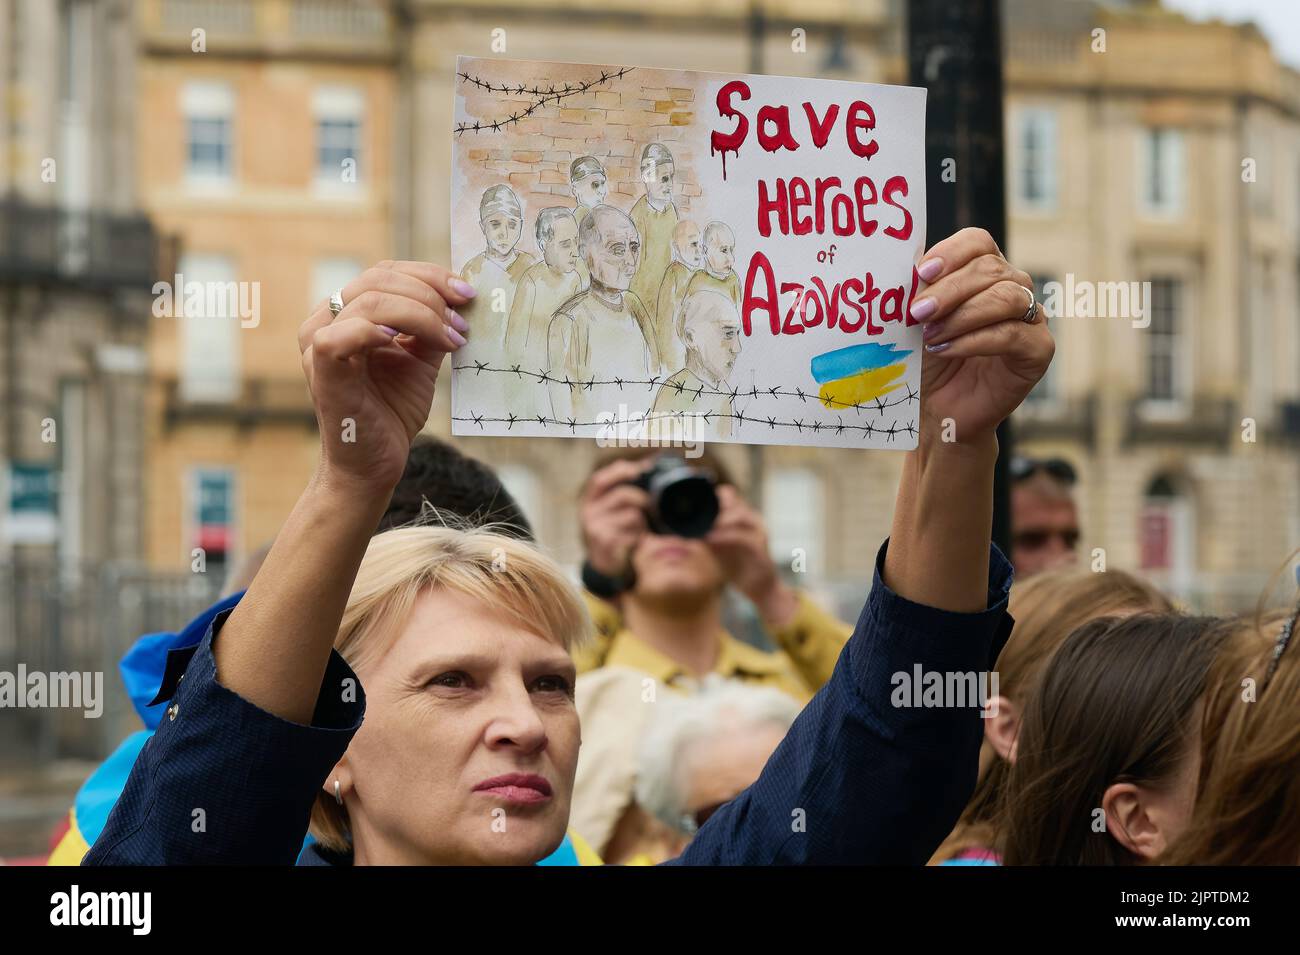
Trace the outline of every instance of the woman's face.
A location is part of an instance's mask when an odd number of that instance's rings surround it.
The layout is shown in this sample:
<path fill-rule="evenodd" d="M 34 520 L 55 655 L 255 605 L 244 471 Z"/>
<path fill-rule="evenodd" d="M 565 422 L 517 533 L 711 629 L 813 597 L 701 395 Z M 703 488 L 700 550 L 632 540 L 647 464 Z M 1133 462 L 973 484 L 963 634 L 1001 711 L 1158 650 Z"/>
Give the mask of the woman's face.
<path fill-rule="evenodd" d="M 418 597 L 406 627 L 388 652 L 358 674 L 368 695 L 365 720 L 340 764 L 357 863 L 532 864 L 555 850 L 565 835 L 580 741 L 579 721 L 573 698 L 575 667 L 564 648 L 458 593 L 433 588 Z"/>

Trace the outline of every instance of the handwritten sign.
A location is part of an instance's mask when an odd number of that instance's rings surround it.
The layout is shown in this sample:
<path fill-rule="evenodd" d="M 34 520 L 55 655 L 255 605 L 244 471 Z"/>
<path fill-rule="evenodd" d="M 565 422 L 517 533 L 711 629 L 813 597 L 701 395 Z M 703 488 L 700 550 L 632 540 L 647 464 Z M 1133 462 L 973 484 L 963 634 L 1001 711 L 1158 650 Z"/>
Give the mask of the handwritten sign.
<path fill-rule="evenodd" d="M 479 293 L 465 310 L 470 343 L 453 356 L 453 433 L 683 442 L 708 441 L 906 449 L 915 447 L 919 415 L 921 329 L 907 314 L 920 282 L 915 267 L 925 246 L 924 89 L 823 80 L 459 57 L 455 85 L 451 221 L 453 265 Z"/>

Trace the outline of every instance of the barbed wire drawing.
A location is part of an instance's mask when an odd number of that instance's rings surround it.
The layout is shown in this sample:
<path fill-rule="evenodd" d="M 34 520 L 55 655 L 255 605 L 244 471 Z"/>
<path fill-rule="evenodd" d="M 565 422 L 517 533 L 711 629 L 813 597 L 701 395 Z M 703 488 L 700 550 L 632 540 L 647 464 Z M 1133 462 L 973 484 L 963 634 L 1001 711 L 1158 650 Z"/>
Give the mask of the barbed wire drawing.
<path fill-rule="evenodd" d="M 679 393 L 693 394 L 697 398 L 704 396 L 728 397 L 733 400 L 744 398 L 790 397 L 806 402 L 809 398 L 820 403 L 858 411 L 870 411 L 881 415 L 888 409 L 918 400 L 920 394 L 909 385 L 905 384 L 906 394 L 886 402 L 883 396 L 867 401 L 840 401 L 829 393 L 824 397 L 818 393 L 805 391 L 797 386 L 790 390 L 779 384 L 774 386 L 722 389 L 673 385 Z M 473 372 L 476 376 L 484 373 L 514 375 L 519 379 L 528 378 L 535 379 L 538 384 L 554 384 L 568 386 L 571 391 L 582 390 L 590 391 L 597 386 L 617 386 L 621 391 L 624 387 L 645 386 L 651 392 L 666 381 L 669 376 L 663 375 L 645 379 L 631 379 L 621 378 L 574 380 L 542 370 L 530 371 L 518 365 L 507 367 L 494 367 L 483 361 L 475 361 L 451 366 L 454 371 Z"/>
<path fill-rule="evenodd" d="M 551 101 L 558 105 L 563 99 L 586 92 L 595 87 L 621 77 L 632 71 L 633 67 L 624 67 L 614 71 L 602 71 L 599 77 L 577 85 L 566 83 L 561 86 L 552 85 L 545 88 L 521 84 L 494 84 L 477 76 L 462 72 L 457 74 L 459 78 L 480 89 L 490 92 L 540 97 L 521 110 L 511 113 L 508 118 L 490 121 L 484 120 L 457 123 L 453 130 L 457 136 L 467 132 L 498 131 L 531 115 Z"/>
<path fill-rule="evenodd" d="M 566 420 L 542 415 L 530 416 L 507 415 L 498 417 L 472 412 L 468 415 L 452 416 L 453 421 L 469 423 L 484 429 L 484 424 L 505 424 L 510 431 L 516 423 L 559 425 L 576 434 L 578 428 L 602 427 L 607 429 L 629 425 L 661 425 L 666 421 L 676 420 L 680 422 L 696 417 L 707 425 L 715 418 L 729 418 L 742 424 L 747 422 L 766 426 L 772 430 L 779 428 L 794 428 L 800 433 L 832 433 L 838 435 L 848 432 L 860 432 L 866 438 L 878 436 L 891 443 L 900 433 L 915 436 L 917 428 L 914 420 L 902 425 L 896 419 L 887 427 L 869 422 L 864 425 L 845 423 L 841 417 L 836 423 L 814 421 L 806 422 L 801 419 L 783 420 L 770 416 L 756 416 L 739 413 L 706 412 L 702 413 L 678 412 L 669 416 L 641 415 L 626 418 L 604 417 L 589 421 Z"/>

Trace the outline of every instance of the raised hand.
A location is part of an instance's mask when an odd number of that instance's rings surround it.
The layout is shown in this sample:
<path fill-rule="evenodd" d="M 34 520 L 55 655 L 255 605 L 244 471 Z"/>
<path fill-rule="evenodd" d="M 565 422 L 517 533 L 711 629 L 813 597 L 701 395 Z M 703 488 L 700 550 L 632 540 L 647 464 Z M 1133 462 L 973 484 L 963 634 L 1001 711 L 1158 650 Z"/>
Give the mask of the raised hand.
<path fill-rule="evenodd" d="M 945 419 L 953 419 L 956 442 L 966 443 L 987 435 L 1022 402 L 1047 369 L 1055 349 L 1041 306 L 1036 310 L 1032 324 L 1022 320 L 1030 304 L 1031 277 L 1009 264 L 987 231 L 968 227 L 941 241 L 922 257 L 920 272 L 929 285 L 912 304 L 912 317 L 924 322 L 925 350 L 922 367 L 922 428 L 941 434 Z"/>
<path fill-rule="evenodd" d="M 411 443 L 428 418 L 438 372 L 446 354 L 464 345 L 467 323 L 453 308 L 471 298 L 474 290 L 439 265 L 388 260 L 365 271 L 342 290 L 344 308 L 334 317 L 326 299 L 300 327 L 298 336 L 303 368 L 314 401 L 322 443 L 322 472 L 331 480 L 389 492 L 401 477 Z"/>

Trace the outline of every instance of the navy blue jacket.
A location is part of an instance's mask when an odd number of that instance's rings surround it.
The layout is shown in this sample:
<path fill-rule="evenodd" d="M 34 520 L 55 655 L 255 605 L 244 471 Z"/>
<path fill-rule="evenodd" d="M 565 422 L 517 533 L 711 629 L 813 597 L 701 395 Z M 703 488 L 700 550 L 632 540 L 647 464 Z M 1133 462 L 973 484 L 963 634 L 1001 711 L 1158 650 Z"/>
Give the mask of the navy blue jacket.
<path fill-rule="evenodd" d="M 990 672 L 1013 624 L 1007 608 L 1012 569 L 996 547 L 991 547 L 987 610 L 977 614 L 952 613 L 919 605 L 894 594 L 881 579 L 887 541 L 878 554 L 872 590 L 831 678 L 799 716 L 756 782 L 707 821 L 675 865 L 923 864 L 954 825 L 974 786 L 983 727 L 978 705 L 934 707 L 893 706 L 894 674 L 973 672 Z M 259 709 L 217 682 L 212 647 L 229 612 L 218 616 L 197 648 L 173 650 L 159 698 L 172 699 L 158 729 L 137 760 L 122 795 L 83 864 L 294 864 L 316 795 L 362 722 L 366 702 L 355 674 L 336 652 L 331 654 L 311 726 L 292 723 Z M 353 703 L 339 690 L 348 678 L 357 689 Z"/>

